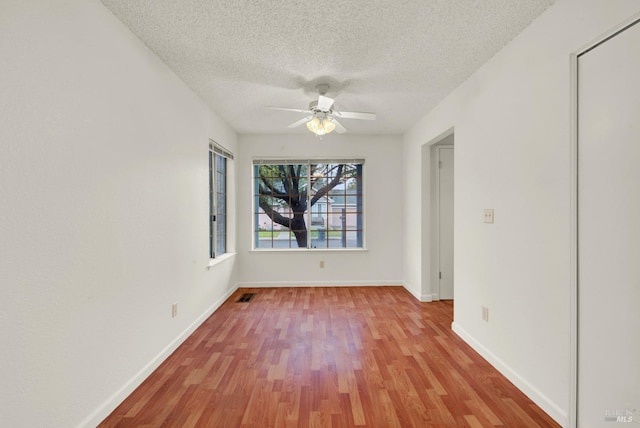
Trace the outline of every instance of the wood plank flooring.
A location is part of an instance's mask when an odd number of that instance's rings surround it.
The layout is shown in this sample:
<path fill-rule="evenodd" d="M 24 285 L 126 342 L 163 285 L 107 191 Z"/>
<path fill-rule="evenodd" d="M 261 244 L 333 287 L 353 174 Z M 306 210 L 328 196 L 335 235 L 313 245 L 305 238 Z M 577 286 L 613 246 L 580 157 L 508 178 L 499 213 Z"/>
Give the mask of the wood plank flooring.
<path fill-rule="evenodd" d="M 558 427 L 556 423 L 451 331 L 453 306 L 451 301 L 420 303 L 401 287 L 370 287 L 338 288 L 315 288 L 240 289 L 194 332 L 171 356 L 102 423 L 100 427 L 447 427 Z M 243 293 L 257 293 L 250 302 L 236 302 Z"/>

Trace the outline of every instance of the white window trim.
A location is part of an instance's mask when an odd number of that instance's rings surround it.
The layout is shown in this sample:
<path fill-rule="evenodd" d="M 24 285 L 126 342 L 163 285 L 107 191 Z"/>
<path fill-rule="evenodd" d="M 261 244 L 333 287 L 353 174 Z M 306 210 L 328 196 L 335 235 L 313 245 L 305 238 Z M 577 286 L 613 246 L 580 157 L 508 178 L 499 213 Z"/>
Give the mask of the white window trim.
<path fill-rule="evenodd" d="M 218 265 L 227 260 L 233 259 L 236 255 L 238 253 L 234 252 L 227 252 L 218 257 L 214 258 L 210 258 L 206 269 L 210 269 L 215 266 Z"/>
<path fill-rule="evenodd" d="M 225 178 L 227 185 L 225 191 L 225 196 L 228 202 L 228 192 L 229 172 L 230 168 L 229 161 L 234 159 L 233 153 L 211 139 L 209 139 L 209 154 L 212 164 L 209 171 L 209 182 L 210 186 L 209 193 L 210 200 L 209 217 L 210 238 L 209 247 L 209 263 L 208 268 L 217 264 L 217 261 L 222 261 L 227 259 L 226 255 L 234 255 L 234 252 L 230 252 L 228 247 L 229 241 L 229 207 L 227 202 L 225 214 L 226 223 L 225 227 L 227 239 L 225 251 L 219 257 L 215 247 L 217 242 L 217 227 L 211 225 L 212 221 L 211 216 L 217 214 L 217 199 L 215 195 L 217 187 L 216 183 L 215 154 L 219 155 L 227 159 L 227 163 L 225 171 Z"/>
<path fill-rule="evenodd" d="M 251 158 L 251 203 L 252 209 L 250 229 L 251 231 L 251 246 L 250 253 L 301 253 L 308 252 L 312 253 L 325 252 L 335 252 L 339 253 L 352 252 L 368 252 L 367 243 L 367 235 L 366 216 L 368 211 L 366 208 L 366 184 L 364 168 L 366 158 L 354 156 L 341 158 L 341 157 L 332 158 L 320 157 L 293 158 L 267 157 L 260 156 Z M 363 165 L 362 184 L 362 238 L 362 247 L 350 248 L 259 248 L 255 247 L 254 231 L 256 206 L 255 206 L 254 183 L 255 178 L 254 173 L 254 165 L 265 165 L 280 164 L 285 165 L 308 164 L 310 163 L 337 163 L 341 164 L 354 163 Z"/>

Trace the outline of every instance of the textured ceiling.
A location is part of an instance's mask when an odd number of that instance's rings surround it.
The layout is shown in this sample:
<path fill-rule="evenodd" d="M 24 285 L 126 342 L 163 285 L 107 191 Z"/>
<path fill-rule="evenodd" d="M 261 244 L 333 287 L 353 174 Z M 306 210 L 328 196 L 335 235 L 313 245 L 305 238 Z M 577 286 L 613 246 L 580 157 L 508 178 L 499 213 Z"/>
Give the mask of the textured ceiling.
<path fill-rule="evenodd" d="M 238 133 L 285 133 L 308 132 L 304 126 L 291 131 L 285 126 L 305 116 L 300 113 L 270 110 L 267 106 L 307 108 L 310 101 L 317 98 L 317 83 L 328 83 L 332 87 L 326 95 L 335 99 L 338 110 L 376 112 L 378 117 L 376 122 L 344 119 L 340 122 L 353 134 L 399 134 L 405 131 L 511 40 L 555 0 L 333 0 L 313 2 L 298 0 L 101 0 L 105 5 Z"/>

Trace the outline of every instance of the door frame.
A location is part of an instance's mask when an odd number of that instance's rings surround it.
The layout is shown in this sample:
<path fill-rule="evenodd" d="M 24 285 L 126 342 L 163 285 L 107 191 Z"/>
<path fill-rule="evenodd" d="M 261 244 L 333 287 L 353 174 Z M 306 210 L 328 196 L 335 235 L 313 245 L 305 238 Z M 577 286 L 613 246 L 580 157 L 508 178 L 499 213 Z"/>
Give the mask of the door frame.
<path fill-rule="evenodd" d="M 436 155 L 435 163 L 436 161 L 435 188 L 435 199 L 436 205 L 435 210 L 436 224 L 435 245 L 437 250 L 436 253 L 436 266 L 439 274 L 441 266 L 441 250 L 440 243 L 441 245 L 440 232 L 441 223 L 440 212 L 440 149 L 449 149 L 454 150 L 454 166 L 455 164 L 455 145 L 446 144 L 444 145 L 435 145 Z M 441 281 L 438 275 L 437 288 L 438 296 L 434 296 L 434 300 L 441 300 L 441 295 L 440 289 Z M 455 186 L 455 176 L 454 178 L 454 188 Z M 454 213 L 455 211 L 455 202 L 454 204 Z"/>
<path fill-rule="evenodd" d="M 578 400 L 578 368 L 579 360 L 578 351 L 579 327 L 578 322 L 579 311 L 578 300 L 579 288 L 578 219 L 578 143 L 579 139 L 578 132 L 578 106 L 579 86 L 578 63 L 579 57 L 619 34 L 634 25 L 640 25 L 640 13 L 634 15 L 577 50 L 570 54 L 570 76 L 571 124 L 570 145 L 571 157 L 570 161 L 571 191 L 570 252 L 570 371 L 568 428 L 577 428 Z"/>

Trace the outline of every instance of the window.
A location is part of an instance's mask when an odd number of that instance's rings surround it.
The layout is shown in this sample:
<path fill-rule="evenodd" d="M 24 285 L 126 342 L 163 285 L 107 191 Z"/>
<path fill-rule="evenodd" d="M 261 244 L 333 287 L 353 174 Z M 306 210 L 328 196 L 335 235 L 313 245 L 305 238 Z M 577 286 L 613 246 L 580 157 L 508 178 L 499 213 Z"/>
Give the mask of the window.
<path fill-rule="evenodd" d="M 209 194 L 210 210 L 209 214 L 210 220 L 210 257 L 214 258 L 227 252 L 227 159 L 233 159 L 233 155 L 211 141 L 210 140 L 209 161 Z"/>
<path fill-rule="evenodd" d="M 254 249 L 332 249 L 363 248 L 363 160 L 254 160 L 253 171 L 254 197 Z"/>

